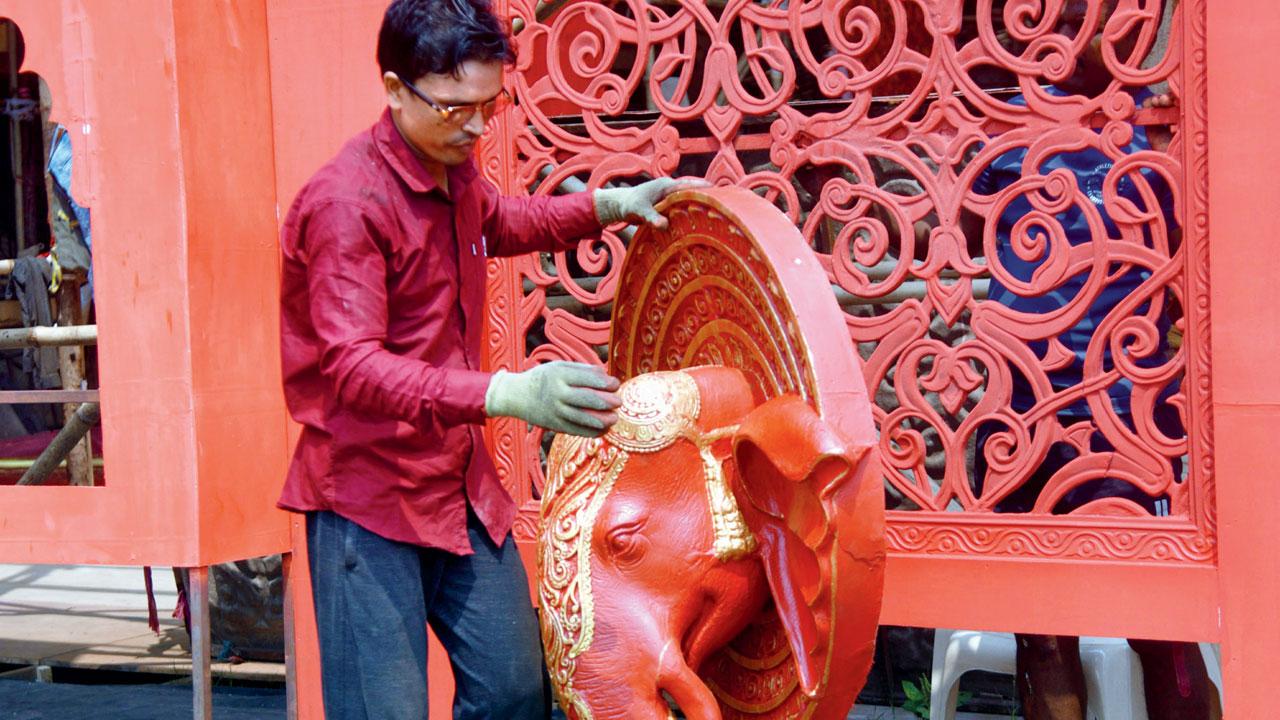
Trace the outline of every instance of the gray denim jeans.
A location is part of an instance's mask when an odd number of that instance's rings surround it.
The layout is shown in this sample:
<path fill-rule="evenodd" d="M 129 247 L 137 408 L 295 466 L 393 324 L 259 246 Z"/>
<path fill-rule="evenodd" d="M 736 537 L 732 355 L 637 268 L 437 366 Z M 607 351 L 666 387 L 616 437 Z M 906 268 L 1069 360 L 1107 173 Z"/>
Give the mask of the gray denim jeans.
<path fill-rule="evenodd" d="M 453 720 L 543 720 L 549 716 L 549 702 L 536 617 L 530 601 L 525 570 L 510 533 L 501 547 L 495 546 L 473 514 L 468 513 L 468 534 L 475 554 L 460 556 L 385 539 L 332 512 L 309 512 L 305 520 L 321 657 L 323 701 L 327 720 L 424 720 L 428 713 L 426 678 L 428 623 L 448 653 L 456 683 Z"/>

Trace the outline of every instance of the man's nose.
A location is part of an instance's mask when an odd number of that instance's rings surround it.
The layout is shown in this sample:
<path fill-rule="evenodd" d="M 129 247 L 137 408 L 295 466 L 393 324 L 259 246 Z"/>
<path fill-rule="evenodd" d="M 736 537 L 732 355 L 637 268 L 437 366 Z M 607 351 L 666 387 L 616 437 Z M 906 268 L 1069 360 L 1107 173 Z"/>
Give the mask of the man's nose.
<path fill-rule="evenodd" d="M 478 138 L 483 132 L 485 128 L 486 122 L 482 112 L 476 111 L 471 115 L 463 126 L 465 131 L 470 135 Z"/>

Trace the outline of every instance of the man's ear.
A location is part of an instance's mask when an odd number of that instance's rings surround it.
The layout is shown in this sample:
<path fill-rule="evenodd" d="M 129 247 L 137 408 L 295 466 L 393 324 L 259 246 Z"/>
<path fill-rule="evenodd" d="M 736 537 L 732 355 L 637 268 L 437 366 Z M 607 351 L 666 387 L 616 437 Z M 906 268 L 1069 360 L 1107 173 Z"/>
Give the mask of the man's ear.
<path fill-rule="evenodd" d="M 389 71 L 384 73 L 382 77 L 387 98 L 387 105 L 394 111 L 400 111 L 404 103 L 404 95 L 406 91 L 401 80 L 394 72 Z"/>

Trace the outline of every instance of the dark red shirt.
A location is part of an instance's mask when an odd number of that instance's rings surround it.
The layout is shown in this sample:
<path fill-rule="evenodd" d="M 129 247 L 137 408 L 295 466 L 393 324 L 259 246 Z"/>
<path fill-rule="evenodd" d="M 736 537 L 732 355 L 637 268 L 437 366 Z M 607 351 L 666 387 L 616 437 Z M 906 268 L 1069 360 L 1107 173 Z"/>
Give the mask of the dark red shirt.
<path fill-rule="evenodd" d="M 481 177 L 472 162 L 448 169 L 448 194 L 429 175 L 397 131 L 388 111 L 371 129 L 356 136 L 299 191 L 283 226 L 281 338 L 285 396 L 289 412 L 303 427 L 278 506 L 293 511 L 330 510 L 383 537 L 460 554 L 471 553 L 465 526 L 468 501 L 496 543 L 503 542 L 517 509 L 500 482 L 483 443 L 484 399 L 491 375 L 481 368 L 481 332 L 485 307 L 486 257 L 565 249 L 600 230 L 589 193 L 557 197 L 507 198 Z"/>

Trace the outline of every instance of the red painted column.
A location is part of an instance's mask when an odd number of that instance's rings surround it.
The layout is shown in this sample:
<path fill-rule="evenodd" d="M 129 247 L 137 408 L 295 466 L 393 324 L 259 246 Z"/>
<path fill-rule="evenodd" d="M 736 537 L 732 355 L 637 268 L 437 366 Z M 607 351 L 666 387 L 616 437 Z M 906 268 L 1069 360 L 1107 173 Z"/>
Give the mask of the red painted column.
<path fill-rule="evenodd" d="M 1274 559 L 1277 519 L 1280 515 L 1280 485 L 1277 481 L 1275 449 L 1280 432 L 1280 324 L 1273 319 L 1280 302 L 1280 257 L 1276 239 L 1280 234 L 1280 183 L 1274 175 L 1280 164 L 1280 131 L 1275 118 L 1280 107 L 1280 74 L 1274 73 L 1274 39 L 1280 35 L 1280 5 L 1242 0 L 1214 0 L 1208 4 L 1208 65 L 1209 231 L 1211 240 L 1213 393 L 1221 597 L 1222 603 L 1225 715 L 1231 720 L 1274 717 L 1275 668 L 1280 656 L 1280 568 Z"/>

